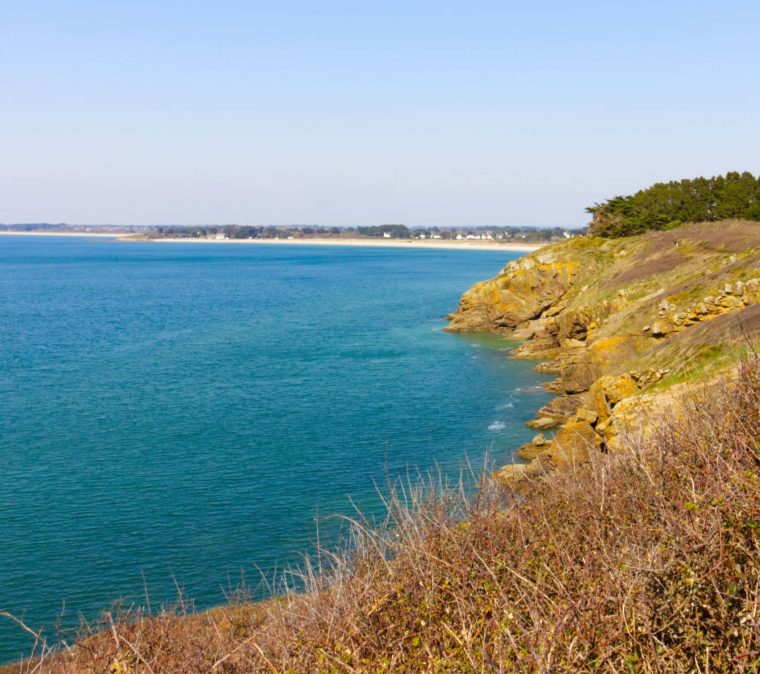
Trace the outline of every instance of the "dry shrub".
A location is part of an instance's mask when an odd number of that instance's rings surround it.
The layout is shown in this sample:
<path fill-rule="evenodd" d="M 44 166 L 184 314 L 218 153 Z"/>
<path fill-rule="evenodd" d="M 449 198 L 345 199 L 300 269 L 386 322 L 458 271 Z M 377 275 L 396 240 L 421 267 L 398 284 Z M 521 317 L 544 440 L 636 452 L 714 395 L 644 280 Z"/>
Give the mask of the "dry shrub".
<path fill-rule="evenodd" d="M 189 616 L 132 614 L 108 620 L 105 630 L 64 653 L 36 662 L 37 671 L 60 672 L 513 672 L 760 672 L 760 547 L 760 362 L 756 355 L 743 362 L 736 375 L 695 391 L 682 405 L 656 419 L 647 419 L 647 440 L 630 433 L 623 453 L 597 457 L 589 464 L 536 481 L 532 495 L 514 499 L 489 485 L 473 501 L 461 487 L 451 489 L 434 482 L 392 491 L 387 526 L 375 530 L 359 520 L 352 523 L 350 544 L 304 568 L 298 582 L 307 590 L 261 604 L 239 604 Z"/>

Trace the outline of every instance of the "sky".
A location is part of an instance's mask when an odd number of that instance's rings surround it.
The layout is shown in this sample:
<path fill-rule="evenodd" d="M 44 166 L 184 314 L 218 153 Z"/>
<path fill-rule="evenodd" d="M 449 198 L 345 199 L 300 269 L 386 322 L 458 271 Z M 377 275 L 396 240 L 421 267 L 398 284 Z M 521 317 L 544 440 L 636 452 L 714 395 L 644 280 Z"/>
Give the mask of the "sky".
<path fill-rule="evenodd" d="M 660 181 L 746 170 L 760 174 L 760 3 L 755 1 L 607 1 L 413 0 L 132 1 L 0 2 L 0 221 L 99 224 L 319 224 L 340 226 L 397 223 L 413 226 L 578 226 L 587 223 L 586 206 Z"/>

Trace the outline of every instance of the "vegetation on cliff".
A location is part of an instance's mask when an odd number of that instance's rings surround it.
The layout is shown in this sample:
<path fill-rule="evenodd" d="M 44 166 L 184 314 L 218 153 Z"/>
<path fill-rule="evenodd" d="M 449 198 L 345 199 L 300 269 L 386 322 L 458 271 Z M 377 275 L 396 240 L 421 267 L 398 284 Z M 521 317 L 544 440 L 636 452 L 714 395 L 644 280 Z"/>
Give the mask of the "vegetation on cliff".
<path fill-rule="evenodd" d="M 656 184 L 629 196 L 617 196 L 587 209 L 593 216 L 589 231 L 592 235 L 606 237 L 632 236 L 650 230 L 670 229 L 689 222 L 709 222 L 730 219 L 760 220 L 760 177 L 756 178 L 749 172 L 730 172 L 724 176 L 704 177 Z"/>
<path fill-rule="evenodd" d="M 675 395 L 674 383 L 709 377 L 736 362 L 747 343 L 760 338 L 760 223 L 725 221 L 687 225 L 674 230 L 616 239 L 585 237 L 549 246 L 508 265 L 496 278 L 478 284 L 464 294 L 459 307 L 451 316 L 449 329 L 457 331 L 485 330 L 526 340 L 512 353 L 515 357 L 543 360 L 537 369 L 558 375 L 548 388 L 562 396 L 543 408 L 529 425 L 541 430 L 559 427 L 554 437 L 537 436 L 534 442 L 521 449 L 521 455 L 532 463 L 504 467 L 500 475 L 511 483 L 547 469 L 587 460 L 590 452 L 615 450 L 620 431 L 640 414 L 659 414 L 667 398 Z"/>

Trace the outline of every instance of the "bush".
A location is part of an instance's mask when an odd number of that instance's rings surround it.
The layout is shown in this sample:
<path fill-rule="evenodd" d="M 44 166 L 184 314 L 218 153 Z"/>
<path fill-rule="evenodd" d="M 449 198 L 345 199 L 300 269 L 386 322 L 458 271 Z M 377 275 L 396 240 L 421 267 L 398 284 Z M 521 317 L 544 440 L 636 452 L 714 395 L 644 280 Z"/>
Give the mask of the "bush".
<path fill-rule="evenodd" d="M 756 178 L 750 173 L 731 172 L 724 176 L 658 183 L 631 196 L 617 196 L 586 209 L 593 216 L 589 231 L 593 236 L 616 237 L 636 235 L 652 229 L 659 230 L 676 227 L 687 222 L 709 222 L 729 219 L 760 220 L 760 178 Z"/>

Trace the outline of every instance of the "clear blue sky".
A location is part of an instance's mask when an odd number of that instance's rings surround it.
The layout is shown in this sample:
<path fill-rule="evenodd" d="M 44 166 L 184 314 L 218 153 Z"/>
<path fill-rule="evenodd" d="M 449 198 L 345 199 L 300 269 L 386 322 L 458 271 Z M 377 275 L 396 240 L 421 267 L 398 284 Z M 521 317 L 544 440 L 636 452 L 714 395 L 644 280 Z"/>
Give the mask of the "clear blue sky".
<path fill-rule="evenodd" d="M 721 173 L 733 169 L 760 172 L 760 3 L 754 1 L 615 2 L 443 0 L 212 2 L 129 1 L 47 2 L 0 0 L 0 222 L 152 223 L 331 224 L 343 225 L 401 222 L 411 225 L 581 225 L 587 220 L 582 208 L 616 193 L 628 193 L 657 180 Z"/>

